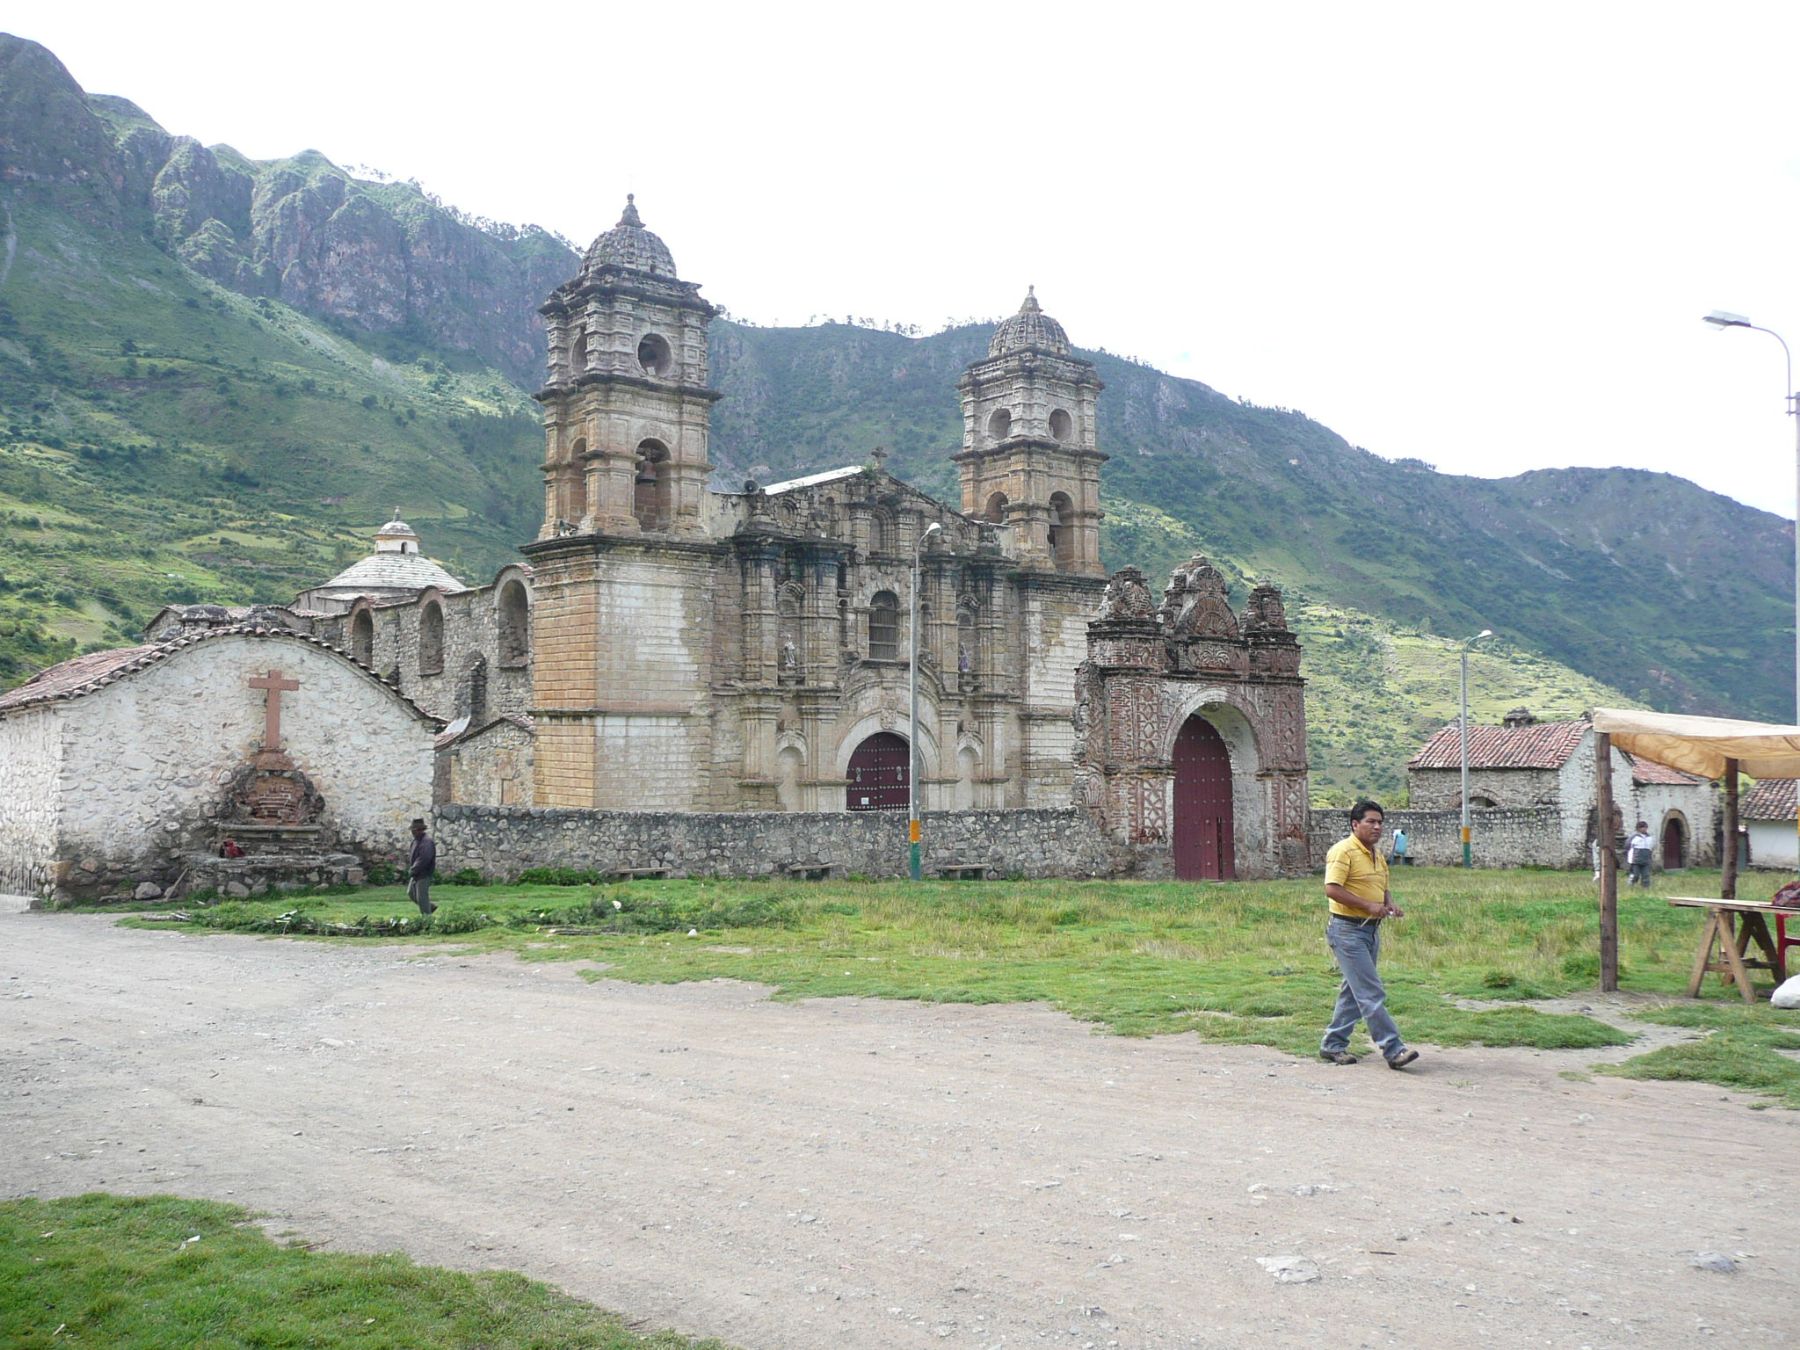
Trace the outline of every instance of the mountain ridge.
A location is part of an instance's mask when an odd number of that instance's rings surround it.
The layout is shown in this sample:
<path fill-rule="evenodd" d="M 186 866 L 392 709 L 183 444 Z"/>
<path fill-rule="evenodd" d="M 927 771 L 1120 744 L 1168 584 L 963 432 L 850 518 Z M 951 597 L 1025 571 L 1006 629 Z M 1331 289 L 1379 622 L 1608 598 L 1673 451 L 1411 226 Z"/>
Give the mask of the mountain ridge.
<path fill-rule="evenodd" d="M 165 131 L 126 97 L 85 95 L 45 48 L 0 35 L 0 514 L 14 540 L 0 543 L 0 686 L 75 648 L 125 640 L 163 599 L 280 600 L 356 557 L 396 501 L 428 531 L 427 544 L 467 577 L 490 573 L 536 531 L 542 434 L 530 399 L 543 359 L 536 305 L 578 267 L 575 249 L 546 231 L 471 221 L 411 185 L 359 180 L 313 151 L 263 163 Z M 1792 524 L 1675 478 L 1631 469 L 1542 469 L 1504 479 L 1463 478 L 1357 447 L 1302 413 L 1254 405 L 1108 352 L 1084 351 L 1109 386 L 1100 403 L 1107 565 L 1135 562 L 1154 580 L 1195 551 L 1207 551 L 1239 586 L 1252 576 L 1282 583 L 1308 631 L 1315 745 L 1332 742 L 1316 773 L 1334 788 L 1355 737 L 1360 690 L 1381 689 L 1402 739 L 1442 721 L 1441 657 L 1481 627 L 1502 631 L 1505 647 L 1477 657 L 1476 707 L 1490 719 L 1522 697 L 1551 698 L 1536 712 L 1571 716 L 1589 699 L 1787 719 L 1789 626 Z M 845 324 L 776 329 L 720 319 L 713 324 L 714 454 L 722 484 L 781 478 L 860 461 L 881 444 L 895 473 L 956 504 L 957 377 L 987 349 L 988 325 L 963 325 L 922 337 Z M 1372 784 L 1393 791 L 1401 742 L 1382 731 L 1383 760 Z"/>

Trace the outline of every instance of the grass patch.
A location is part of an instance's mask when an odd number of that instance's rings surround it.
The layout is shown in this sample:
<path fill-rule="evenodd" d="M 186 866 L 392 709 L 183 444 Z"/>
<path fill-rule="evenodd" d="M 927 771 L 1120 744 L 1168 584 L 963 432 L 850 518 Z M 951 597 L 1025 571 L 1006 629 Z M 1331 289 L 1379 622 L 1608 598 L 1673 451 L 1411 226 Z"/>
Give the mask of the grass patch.
<path fill-rule="evenodd" d="M 1596 1066 L 1596 1072 L 1637 1079 L 1704 1082 L 1773 1098 L 1789 1108 L 1800 1109 L 1800 1063 L 1790 1056 L 1800 1052 L 1800 1019 L 1763 1003 L 1749 1005 L 1735 1000 L 1731 1003 L 1689 1001 L 1657 1007 L 1639 1014 L 1641 1020 L 1704 1032 L 1698 1039 L 1657 1049 L 1617 1065 Z"/>
<path fill-rule="evenodd" d="M 462 1273 L 414 1264 L 404 1256 L 323 1254 L 273 1242 L 240 1207 L 169 1197 L 128 1198 L 96 1193 L 49 1201 L 26 1199 L 0 1203 L 0 1319 L 12 1347 L 100 1345 L 148 1350 L 254 1345 L 371 1350 L 406 1347 L 525 1347 L 531 1350 L 724 1350 L 719 1341 L 698 1342 L 670 1333 L 635 1335 L 619 1318 L 512 1272 Z"/>

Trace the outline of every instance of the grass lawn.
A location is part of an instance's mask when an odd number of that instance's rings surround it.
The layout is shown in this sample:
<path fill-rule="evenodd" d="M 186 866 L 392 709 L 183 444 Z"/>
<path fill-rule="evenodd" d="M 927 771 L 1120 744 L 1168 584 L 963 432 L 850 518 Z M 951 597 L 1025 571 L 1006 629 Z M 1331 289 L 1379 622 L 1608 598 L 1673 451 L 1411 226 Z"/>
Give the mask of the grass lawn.
<path fill-rule="evenodd" d="M 718 1341 L 695 1342 L 672 1333 L 635 1335 L 616 1317 L 514 1273 L 462 1273 L 414 1264 L 402 1256 L 321 1254 L 272 1241 L 239 1207 L 170 1197 L 135 1198 L 90 1194 L 49 1201 L 26 1199 L 0 1203 L 0 1340 L 15 1347 L 101 1346 L 177 1350 L 250 1345 L 305 1348 L 505 1347 L 539 1350 L 724 1350 Z"/>
<path fill-rule="evenodd" d="M 423 925 L 398 887 L 188 907 L 185 928 L 282 933 L 324 940 L 407 940 L 516 951 L 524 959 L 583 959 L 606 964 L 587 977 L 656 982 L 733 978 L 768 983 L 784 998 L 849 995 L 977 1003 L 1041 1001 L 1125 1035 L 1191 1032 L 1212 1041 L 1269 1045 L 1297 1054 L 1313 1054 L 1338 981 L 1322 939 L 1324 908 L 1317 877 L 1298 880 L 1199 885 L 1121 882 L 918 883 L 675 881 L 563 886 L 436 886 L 439 914 Z M 1586 873 L 1415 868 L 1396 877 L 1396 896 L 1409 915 L 1383 929 L 1383 967 L 1393 1011 L 1408 1039 L 1423 1043 L 1580 1049 L 1629 1044 L 1633 1036 L 1590 1016 L 1533 1008 L 1533 1001 L 1589 994 L 1598 986 L 1597 901 Z M 1612 1071 L 1638 1077 L 1695 1079 L 1763 1093 L 1800 1108 L 1800 1065 L 1782 1051 L 1800 1050 L 1800 1017 L 1741 1001 L 1711 978 L 1702 1000 L 1682 998 L 1701 924 L 1698 912 L 1670 908 L 1664 895 L 1717 893 L 1718 873 L 1691 871 L 1659 882 L 1658 893 L 1620 895 L 1620 942 L 1624 989 L 1670 997 L 1636 1015 L 1694 1029 L 1697 1040 L 1630 1059 Z"/>

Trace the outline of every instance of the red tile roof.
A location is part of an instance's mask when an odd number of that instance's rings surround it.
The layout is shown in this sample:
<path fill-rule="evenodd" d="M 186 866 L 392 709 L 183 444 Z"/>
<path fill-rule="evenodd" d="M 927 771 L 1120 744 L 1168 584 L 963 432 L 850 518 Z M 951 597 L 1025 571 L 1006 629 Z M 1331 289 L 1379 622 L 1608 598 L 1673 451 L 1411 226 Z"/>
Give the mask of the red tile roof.
<path fill-rule="evenodd" d="M 1744 820 L 1794 821 L 1796 817 L 1796 781 L 1792 779 L 1764 779 L 1758 781 L 1740 804 L 1739 817 Z"/>
<path fill-rule="evenodd" d="M 155 645 L 139 646 L 88 653 L 47 668 L 15 688 L 0 695 L 0 710 L 71 696 L 99 685 L 110 675 L 157 650 Z"/>
<path fill-rule="evenodd" d="M 1711 781 L 1678 769 L 1627 753 L 1626 758 L 1631 762 L 1634 784 L 1690 786 Z"/>
<path fill-rule="evenodd" d="M 1468 731 L 1470 768 L 1560 769 L 1574 752 L 1590 724 L 1584 720 L 1535 723 L 1520 727 L 1470 725 Z M 1410 769 L 1455 769 L 1461 767 L 1459 725 L 1453 722 L 1436 732 L 1407 764 Z"/>

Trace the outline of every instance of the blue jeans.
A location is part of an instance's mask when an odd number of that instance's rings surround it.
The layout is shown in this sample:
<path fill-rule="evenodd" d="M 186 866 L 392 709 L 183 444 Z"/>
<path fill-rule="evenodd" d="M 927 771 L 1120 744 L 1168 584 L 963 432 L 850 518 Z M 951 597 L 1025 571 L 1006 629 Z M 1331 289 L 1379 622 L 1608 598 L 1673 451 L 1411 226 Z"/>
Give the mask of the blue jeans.
<path fill-rule="evenodd" d="M 1405 1046 L 1386 1006 L 1385 990 L 1377 970 L 1380 924 L 1376 922 L 1365 923 L 1333 914 L 1327 924 L 1326 939 L 1343 979 L 1330 1024 L 1324 1033 L 1321 1049 L 1328 1052 L 1348 1050 L 1350 1035 L 1360 1019 L 1385 1058 L 1391 1060 L 1405 1051 Z"/>

